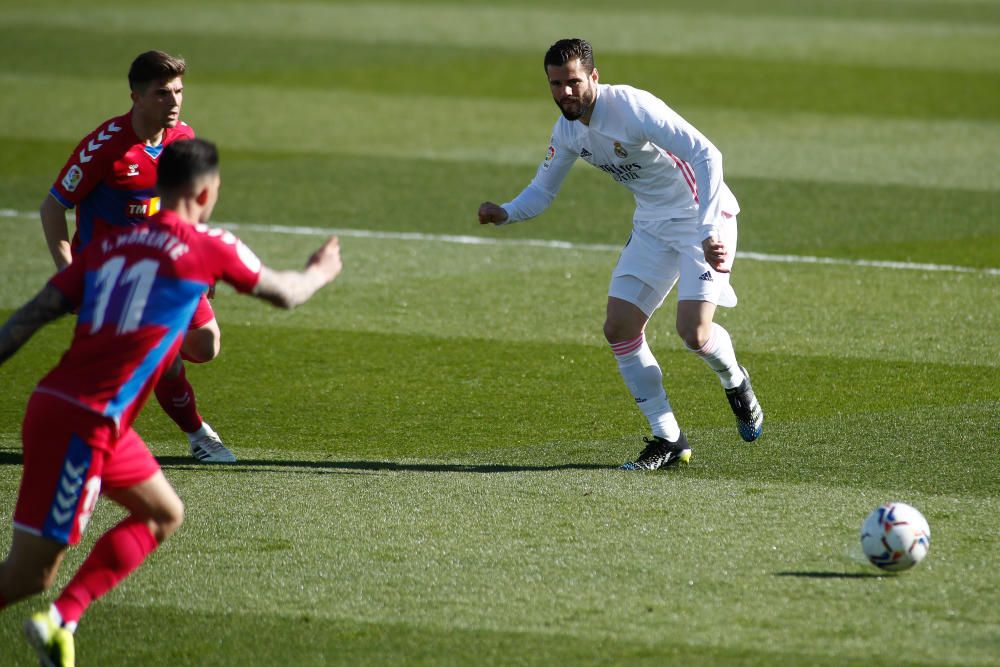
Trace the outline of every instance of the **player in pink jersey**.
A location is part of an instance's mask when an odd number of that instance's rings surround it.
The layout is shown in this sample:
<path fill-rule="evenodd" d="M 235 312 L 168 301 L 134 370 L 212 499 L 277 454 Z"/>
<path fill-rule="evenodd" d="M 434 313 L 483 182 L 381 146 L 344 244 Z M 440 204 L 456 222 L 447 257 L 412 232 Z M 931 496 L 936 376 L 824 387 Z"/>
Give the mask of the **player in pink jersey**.
<path fill-rule="evenodd" d="M 69 264 L 80 249 L 116 230 L 145 222 L 159 210 L 160 201 L 155 191 L 157 162 L 164 147 L 175 141 L 192 138 L 195 131 L 179 120 L 183 97 L 184 60 L 159 51 L 150 51 L 139 55 L 131 65 L 128 77 L 133 105 L 129 112 L 106 121 L 82 140 L 70 156 L 40 207 L 42 227 L 56 267 L 60 269 Z M 193 315 L 179 355 L 163 375 L 155 390 L 157 399 L 164 410 L 187 435 L 191 454 L 200 461 L 215 463 L 235 463 L 236 457 L 222 442 L 217 433 L 202 419 L 181 358 L 197 363 L 209 362 L 218 355 L 220 348 L 220 329 L 207 298 L 202 296 Z M 70 242 L 65 210 L 76 208 L 76 231 Z"/>
<path fill-rule="evenodd" d="M 180 349 L 189 321 L 205 288 L 221 279 L 240 291 L 290 309 L 306 300 L 341 272 L 338 240 L 333 236 L 313 255 L 303 271 L 271 271 L 231 233 L 205 226 L 217 199 L 220 181 L 216 148 L 211 143 L 195 139 L 169 144 L 160 158 L 158 188 L 164 210 L 143 225 L 111 233 L 87 245 L 76 258 L 0 328 L 0 364 L 12 355 L 44 324 L 74 310 L 79 312 L 72 343 L 55 368 L 40 381 L 30 398 L 23 425 L 24 468 L 14 515 L 14 529 L 10 552 L 0 567 L 0 608 L 50 587 L 67 548 L 78 543 L 101 493 L 129 511 L 126 518 L 99 538 L 83 564 L 47 612 L 36 613 L 25 624 L 25 632 L 44 664 L 73 665 L 75 626 L 88 605 L 122 580 L 182 523 L 184 506 L 132 425 L 151 389 Z"/>

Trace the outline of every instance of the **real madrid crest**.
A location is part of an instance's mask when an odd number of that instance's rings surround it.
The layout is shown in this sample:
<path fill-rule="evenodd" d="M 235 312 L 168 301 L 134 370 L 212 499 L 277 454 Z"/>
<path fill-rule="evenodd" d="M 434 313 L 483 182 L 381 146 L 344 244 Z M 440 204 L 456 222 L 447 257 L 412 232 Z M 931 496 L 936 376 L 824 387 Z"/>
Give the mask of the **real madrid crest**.
<path fill-rule="evenodd" d="M 619 141 L 615 141 L 613 146 L 615 155 L 622 159 L 627 158 L 629 154 Z"/>

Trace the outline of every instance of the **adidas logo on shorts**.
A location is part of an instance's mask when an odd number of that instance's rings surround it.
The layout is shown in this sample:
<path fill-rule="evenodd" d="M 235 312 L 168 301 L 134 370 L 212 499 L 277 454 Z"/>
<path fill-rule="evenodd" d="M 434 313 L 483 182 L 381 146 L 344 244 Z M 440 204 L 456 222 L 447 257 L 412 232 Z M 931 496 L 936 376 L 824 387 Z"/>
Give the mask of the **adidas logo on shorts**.
<path fill-rule="evenodd" d="M 712 276 L 711 271 L 707 271 L 705 272 L 699 276 L 699 280 L 706 281 L 713 281 L 713 277 Z"/>

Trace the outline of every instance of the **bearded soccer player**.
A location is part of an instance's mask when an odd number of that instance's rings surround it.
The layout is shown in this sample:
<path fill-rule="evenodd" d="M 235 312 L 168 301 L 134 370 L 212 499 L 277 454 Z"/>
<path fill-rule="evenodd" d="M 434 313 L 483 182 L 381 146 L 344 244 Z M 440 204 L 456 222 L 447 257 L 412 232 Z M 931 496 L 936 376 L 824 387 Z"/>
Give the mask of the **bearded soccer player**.
<path fill-rule="evenodd" d="M 72 153 L 42 204 L 40 211 L 43 230 L 57 269 L 67 266 L 82 248 L 115 230 L 145 222 L 157 212 L 161 202 L 154 192 L 157 162 L 164 147 L 175 141 L 194 137 L 194 130 L 179 120 L 183 97 L 183 77 L 187 68 L 184 60 L 159 51 L 150 51 L 139 55 L 131 65 L 128 77 L 133 105 L 128 113 L 108 120 L 84 138 Z M 206 297 L 202 297 L 192 319 L 179 355 L 163 375 L 155 390 L 156 397 L 164 410 L 188 437 L 190 452 L 197 460 L 208 463 L 231 463 L 237 459 L 198 412 L 193 389 L 188 381 L 181 357 L 195 363 L 209 362 L 218 355 L 220 348 L 220 331 L 213 311 Z M 65 210 L 76 208 L 76 231 L 70 243 Z"/>
<path fill-rule="evenodd" d="M 763 412 L 751 386 L 748 371 L 738 363 L 729 333 L 713 320 L 717 306 L 734 307 L 737 301 L 729 280 L 736 249 L 738 203 L 723 180 L 722 155 L 708 139 L 653 94 L 627 86 L 601 84 L 590 44 L 578 38 L 557 41 L 545 54 L 544 65 L 552 97 L 563 114 L 555 124 L 547 154 L 529 185 L 515 199 L 501 205 L 485 201 L 478 210 L 479 223 L 501 225 L 529 219 L 542 213 L 553 200 L 573 163 L 580 157 L 632 191 L 636 202 L 632 232 L 611 275 L 604 331 L 623 379 L 653 431 L 637 459 L 620 466 L 624 470 L 655 469 L 690 460 L 691 448 L 678 423 L 664 389 L 661 369 L 643 337 L 648 320 L 676 284 L 678 298 L 676 330 L 689 350 L 704 360 L 720 379 L 744 441 L 754 441 L 762 434 Z"/>
<path fill-rule="evenodd" d="M 216 148 L 198 139 L 169 144 L 160 158 L 158 187 L 163 210 L 141 226 L 115 231 L 89 244 L 30 301 L 15 312 L 0 330 L 0 364 L 16 352 L 42 325 L 76 309 L 79 313 L 72 343 L 55 368 L 40 381 L 30 398 L 23 424 L 24 469 L 14 515 L 14 530 L 10 552 L 0 567 L 0 608 L 51 587 L 68 546 L 78 544 L 101 493 L 122 506 L 129 515 L 98 539 L 86 560 L 46 613 L 41 611 L 25 622 L 25 633 L 44 665 L 73 665 L 74 631 L 86 608 L 130 573 L 183 522 L 183 504 L 132 425 L 154 384 L 181 347 L 185 330 L 204 290 L 220 278 L 238 290 L 287 308 L 299 305 L 341 272 L 338 240 L 332 236 L 309 260 L 303 271 L 271 271 L 231 233 L 205 226 L 217 198 L 220 181 Z"/>

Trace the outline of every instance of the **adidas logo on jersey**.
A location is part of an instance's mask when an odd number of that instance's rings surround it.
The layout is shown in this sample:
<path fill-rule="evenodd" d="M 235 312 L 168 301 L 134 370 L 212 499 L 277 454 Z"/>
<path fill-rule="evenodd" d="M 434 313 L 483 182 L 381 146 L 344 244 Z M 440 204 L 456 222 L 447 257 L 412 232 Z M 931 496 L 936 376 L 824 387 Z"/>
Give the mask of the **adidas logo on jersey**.
<path fill-rule="evenodd" d="M 712 276 L 711 271 L 707 271 L 705 272 L 699 276 L 699 280 L 704 281 L 713 281 L 713 277 Z"/>
<path fill-rule="evenodd" d="M 580 153 L 580 157 L 583 158 L 587 158 L 592 157 L 592 152 L 588 151 L 585 147 L 581 149 Z"/>

